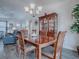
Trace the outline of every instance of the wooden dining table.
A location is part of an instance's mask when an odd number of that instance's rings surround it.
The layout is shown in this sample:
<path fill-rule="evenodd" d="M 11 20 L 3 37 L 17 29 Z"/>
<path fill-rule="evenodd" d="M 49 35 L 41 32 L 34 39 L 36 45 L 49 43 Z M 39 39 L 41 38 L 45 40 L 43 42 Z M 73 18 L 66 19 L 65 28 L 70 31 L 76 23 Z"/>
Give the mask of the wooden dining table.
<path fill-rule="evenodd" d="M 36 59 L 41 59 L 41 53 L 42 53 L 41 49 L 47 46 L 48 46 L 52 45 L 56 43 L 56 39 L 55 39 L 51 37 L 49 39 L 51 39 L 49 42 L 47 38 L 46 40 L 45 38 L 45 42 L 44 39 L 40 38 L 39 39 L 35 39 L 35 40 L 31 38 L 30 39 L 26 38 L 25 39 L 26 42 L 33 45 L 35 47 L 36 47 L 35 51 Z M 39 42 L 39 40 L 40 40 L 40 41 Z M 46 43 L 46 41 L 47 41 L 47 42 Z"/>

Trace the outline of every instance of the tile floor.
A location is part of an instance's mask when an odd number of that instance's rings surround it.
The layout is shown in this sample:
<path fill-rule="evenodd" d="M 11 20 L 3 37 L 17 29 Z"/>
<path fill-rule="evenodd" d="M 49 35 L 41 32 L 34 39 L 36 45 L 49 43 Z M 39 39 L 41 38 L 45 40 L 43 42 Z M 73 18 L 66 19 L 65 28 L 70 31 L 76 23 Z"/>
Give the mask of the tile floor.
<path fill-rule="evenodd" d="M 10 45 L 4 46 L 2 42 L 0 42 L 0 59 L 22 59 L 18 57 L 16 50 L 16 45 Z M 63 59 L 79 59 L 79 54 L 78 56 L 77 52 L 66 49 L 63 49 L 62 58 Z M 24 59 L 35 59 L 34 53 L 33 52 L 29 52 L 31 53 L 28 53 L 26 57 L 28 57 Z M 42 59 L 47 59 L 47 58 L 43 56 Z M 52 47 L 48 47 L 51 49 L 48 51 L 52 51 L 51 48 Z"/>

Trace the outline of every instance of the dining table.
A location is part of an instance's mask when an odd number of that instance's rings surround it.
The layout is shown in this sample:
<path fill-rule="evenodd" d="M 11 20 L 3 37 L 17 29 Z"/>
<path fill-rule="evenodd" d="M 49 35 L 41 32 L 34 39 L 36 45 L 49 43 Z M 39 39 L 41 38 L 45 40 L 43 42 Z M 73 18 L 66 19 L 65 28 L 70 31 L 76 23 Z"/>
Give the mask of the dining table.
<path fill-rule="evenodd" d="M 34 46 L 35 47 L 36 47 L 35 51 L 36 59 L 41 59 L 42 55 L 41 57 L 42 52 L 42 48 L 44 48 L 44 47 L 52 45 L 56 43 L 56 39 L 52 37 L 46 37 L 38 36 L 37 39 L 35 38 L 36 39 L 32 38 L 34 39 L 30 38 L 25 38 L 25 41 L 30 44 Z"/>

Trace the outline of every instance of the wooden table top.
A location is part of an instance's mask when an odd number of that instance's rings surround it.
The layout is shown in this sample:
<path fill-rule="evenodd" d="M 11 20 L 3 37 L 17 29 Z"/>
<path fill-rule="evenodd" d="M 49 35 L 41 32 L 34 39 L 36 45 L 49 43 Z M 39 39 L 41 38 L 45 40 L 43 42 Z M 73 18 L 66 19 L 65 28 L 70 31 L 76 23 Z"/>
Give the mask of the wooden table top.
<path fill-rule="evenodd" d="M 54 44 L 56 41 L 55 39 L 50 37 L 49 39 L 52 39 L 48 41 L 48 39 L 43 40 L 45 39 L 40 39 L 40 43 L 39 40 L 39 39 L 34 40 L 32 39 L 25 38 L 25 41 L 35 46 L 46 47 L 46 46 Z"/>

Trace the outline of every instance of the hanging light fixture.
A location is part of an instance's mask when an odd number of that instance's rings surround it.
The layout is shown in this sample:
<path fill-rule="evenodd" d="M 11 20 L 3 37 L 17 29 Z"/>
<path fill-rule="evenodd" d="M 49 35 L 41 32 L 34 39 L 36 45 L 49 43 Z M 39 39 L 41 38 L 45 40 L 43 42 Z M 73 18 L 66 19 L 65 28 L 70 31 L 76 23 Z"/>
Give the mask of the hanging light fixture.
<path fill-rule="evenodd" d="M 24 7 L 25 11 L 26 12 L 30 14 L 34 17 L 42 12 L 42 8 L 44 7 L 40 6 L 36 6 L 36 5 L 32 3 L 28 6 Z"/>

